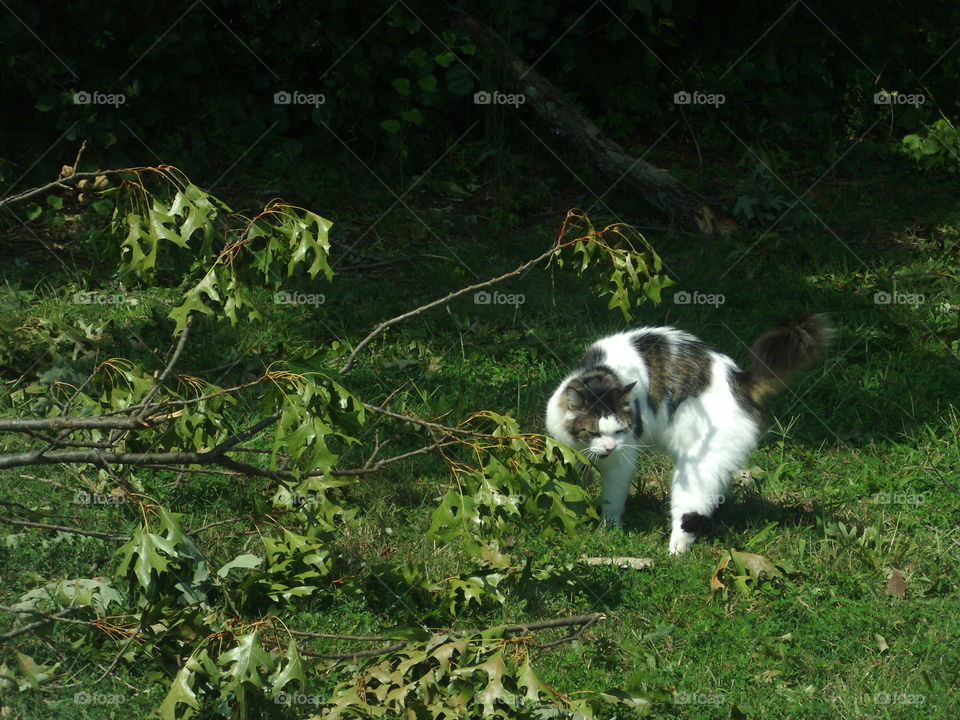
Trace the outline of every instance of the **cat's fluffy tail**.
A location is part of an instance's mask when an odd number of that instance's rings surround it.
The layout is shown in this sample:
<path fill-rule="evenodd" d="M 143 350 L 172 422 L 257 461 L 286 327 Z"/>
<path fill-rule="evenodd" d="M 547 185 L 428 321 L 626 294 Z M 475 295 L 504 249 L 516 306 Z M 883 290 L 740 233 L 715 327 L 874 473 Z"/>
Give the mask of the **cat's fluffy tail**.
<path fill-rule="evenodd" d="M 779 392 L 794 375 L 808 368 L 820 359 L 830 345 L 834 332 L 826 315 L 816 314 L 793 319 L 783 319 L 777 327 L 761 336 L 751 348 L 752 366 L 743 378 L 743 387 L 753 401 L 758 404 Z"/>

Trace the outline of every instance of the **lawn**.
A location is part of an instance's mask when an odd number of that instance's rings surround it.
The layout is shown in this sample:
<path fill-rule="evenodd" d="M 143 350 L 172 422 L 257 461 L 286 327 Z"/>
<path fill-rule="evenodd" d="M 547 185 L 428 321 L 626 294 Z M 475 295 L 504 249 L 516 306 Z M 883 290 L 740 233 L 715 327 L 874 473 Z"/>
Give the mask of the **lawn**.
<path fill-rule="evenodd" d="M 770 426 L 710 528 L 683 557 L 667 556 L 669 459 L 653 452 L 641 464 L 622 529 L 605 529 L 585 514 L 566 532 L 544 533 L 542 518 L 513 513 L 498 527 L 482 563 L 462 537 L 439 542 L 430 532 L 436 508 L 477 456 L 469 445 L 415 457 L 351 479 L 336 493 L 349 512 L 324 539 L 332 573 L 313 593 L 276 602 L 241 594 L 245 567 L 230 572 L 247 622 L 268 614 L 303 632 L 394 637 L 400 632 L 476 629 L 601 612 L 605 616 L 563 643 L 571 628 L 545 630 L 522 642 L 504 642 L 504 654 L 519 665 L 527 657 L 557 705 L 615 688 L 650 705 L 604 705 L 597 717 L 764 718 L 950 718 L 960 714 L 960 415 L 955 401 L 960 397 L 960 214 L 950 187 L 901 161 L 829 178 L 773 231 L 759 225 L 719 239 L 659 226 L 633 198 L 612 196 L 607 203 L 640 225 L 676 284 L 635 310 L 634 325 L 672 323 L 744 363 L 750 343 L 784 314 L 828 312 L 838 330 L 834 350 L 770 406 Z M 321 186 L 298 202 L 332 220 L 334 281 L 293 280 L 285 291 L 324 296 L 313 304 L 273 304 L 267 288 L 257 298 L 265 317 L 232 325 L 220 318 L 200 317 L 178 371 L 225 387 L 251 381 L 278 362 L 336 375 L 346 352 L 379 322 L 483 279 L 505 273 L 548 248 L 568 207 L 588 201 L 576 187 L 515 180 L 510 185 L 453 196 L 442 186 L 421 186 L 410 197 L 417 219 L 398 207 L 365 233 L 391 201 L 375 188 Z M 524 433 L 542 433 L 545 399 L 591 341 L 627 324 L 584 280 L 564 270 L 537 267 L 496 287 L 491 303 L 468 296 L 411 318 L 376 338 L 340 382 L 356 397 L 399 413 L 454 425 L 484 409 L 513 418 Z M 165 317 L 177 296 L 175 277 L 124 289 L 137 303 L 77 304 L 70 298 L 99 281 L 88 257 L 68 274 L 38 253 L 6 269 L 0 300 L 29 339 L 6 363 L 0 387 L 0 416 L 43 416 L 48 410 L 26 357 L 64 383 L 81 384 L 86 371 L 110 357 L 124 357 L 154 372 L 170 342 L 172 325 Z M 184 637 L 126 644 L 122 634 L 62 622 L 2 642 L 0 718 L 143 718 L 160 705 L 186 656 L 169 652 Z M 129 470 L 129 477 L 145 495 L 175 512 L 194 536 L 212 569 L 246 553 L 263 559 L 275 481 L 236 473 Z M 45 522 L 129 537 L 140 524 L 139 505 L 111 497 L 116 478 L 89 465 L 55 465 L 2 470 L 2 515 L 13 518 L 24 505 Z M 0 606 L 53 579 L 107 578 L 123 595 L 111 612 L 115 627 L 137 626 L 139 614 L 127 601 L 115 541 L 63 532 L 0 524 Z M 351 661 L 305 660 L 308 681 L 282 703 L 251 701 L 250 717 L 307 718 L 358 670 Z M 378 442 L 394 455 L 423 445 L 421 428 L 373 416 L 339 455 L 342 467 L 361 467 Z M 516 698 L 489 706 L 512 718 L 576 716 Z M 353 653 L 356 641 L 312 638 L 301 643 L 319 653 Z M 582 564 L 582 556 L 650 558 L 642 569 Z M 227 411 L 240 427 L 258 408 L 246 397 Z M 765 557 L 767 572 L 736 568 L 741 552 Z M 0 635 L 24 624 L 11 613 L 0 613 Z M 603 205 L 589 212 L 598 227 L 615 219 Z M 22 439 L 3 434 L 3 454 L 20 450 Z M 813 171 L 794 182 L 800 193 L 820 175 Z M 49 669 L 24 685 L 31 662 Z M 199 689 L 203 718 L 218 712 Z M 230 200 L 244 207 L 244 187 Z M 479 587 L 455 583 L 486 577 Z M 250 448 L 269 449 L 265 435 Z"/>

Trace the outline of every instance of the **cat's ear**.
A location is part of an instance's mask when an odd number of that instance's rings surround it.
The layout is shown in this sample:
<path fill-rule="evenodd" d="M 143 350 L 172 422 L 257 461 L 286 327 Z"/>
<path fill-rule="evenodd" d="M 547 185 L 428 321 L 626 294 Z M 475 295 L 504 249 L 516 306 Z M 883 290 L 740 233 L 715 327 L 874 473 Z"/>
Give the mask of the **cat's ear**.
<path fill-rule="evenodd" d="M 620 388 L 621 397 L 621 401 L 626 399 L 630 392 L 634 387 L 637 383 L 635 381 L 631 383 L 626 385 L 625 385 Z"/>
<path fill-rule="evenodd" d="M 569 409 L 575 411 L 583 410 L 586 406 L 584 397 L 577 386 L 570 382 L 565 389 L 565 398 Z"/>

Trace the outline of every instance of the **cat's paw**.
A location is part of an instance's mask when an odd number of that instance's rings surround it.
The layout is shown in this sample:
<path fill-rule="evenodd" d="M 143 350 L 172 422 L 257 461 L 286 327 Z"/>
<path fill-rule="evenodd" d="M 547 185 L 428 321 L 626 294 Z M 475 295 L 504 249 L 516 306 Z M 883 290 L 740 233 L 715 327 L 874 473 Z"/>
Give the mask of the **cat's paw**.
<path fill-rule="evenodd" d="M 617 528 L 622 527 L 622 516 L 607 516 L 605 515 L 603 519 L 603 526 L 610 528 Z"/>
<path fill-rule="evenodd" d="M 669 555 L 678 555 L 686 552 L 693 543 L 695 539 L 695 535 L 682 531 L 677 533 L 672 533 L 669 544 Z"/>

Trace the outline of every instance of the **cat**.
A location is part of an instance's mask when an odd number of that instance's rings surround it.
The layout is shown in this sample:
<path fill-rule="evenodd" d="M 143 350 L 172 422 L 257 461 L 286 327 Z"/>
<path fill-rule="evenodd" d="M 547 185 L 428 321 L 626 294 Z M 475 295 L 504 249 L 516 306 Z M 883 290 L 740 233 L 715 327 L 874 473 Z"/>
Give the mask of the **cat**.
<path fill-rule="evenodd" d="M 731 358 L 714 350 L 689 333 L 670 327 L 645 327 L 604 337 L 591 346 L 575 370 L 562 381 L 547 403 L 546 424 L 549 435 L 594 460 L 601 473 L 601 502 L 604 521 L 609 525 L 620 525 L 640 449 L 658 445 L 675 459 L 670 496 L 671 527 L 669 554 L 685 553 L 723 499 L 733 473 L 739 471 L 760 436 L 763 419 L 760 403 L 778 392 L 792 376 L 814 364 L 826 351 L 833 333 L 825 315 L 810 315 L 784 321 L 753 343 L 751 369 L 742 372 Z"/>

